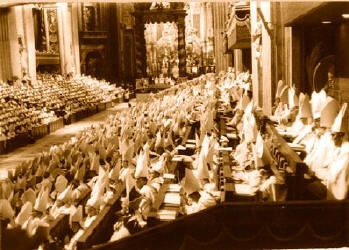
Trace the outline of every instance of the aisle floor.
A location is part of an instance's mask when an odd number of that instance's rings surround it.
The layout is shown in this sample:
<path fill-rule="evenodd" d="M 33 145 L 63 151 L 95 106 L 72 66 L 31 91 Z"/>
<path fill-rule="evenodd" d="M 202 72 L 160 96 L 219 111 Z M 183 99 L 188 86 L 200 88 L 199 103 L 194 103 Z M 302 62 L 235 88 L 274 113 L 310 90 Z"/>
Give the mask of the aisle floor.
<path fill-rule="evenodd" d="M 15 150 L 7 154 L 0 154 L 0 178 L 7 176 L 7 170 L 16 168 L 20 163 L 24 161 L 33 159 L 39 154 L 44 151 L 49 150 L 51 146 L 61 144 L 67 141 L 72 137 L 82 130 L 95 124 L 105 121 L 109 115 L 115 114 L 120 110 L 128 108 L 128 103 L 120 103 L 113 107 L 77 122 L 70 125 L 67 125 L 51 134 L 48 135 L 38 140 L 33 144 L 29 144 L 23 147 L 18 148 Z"/>

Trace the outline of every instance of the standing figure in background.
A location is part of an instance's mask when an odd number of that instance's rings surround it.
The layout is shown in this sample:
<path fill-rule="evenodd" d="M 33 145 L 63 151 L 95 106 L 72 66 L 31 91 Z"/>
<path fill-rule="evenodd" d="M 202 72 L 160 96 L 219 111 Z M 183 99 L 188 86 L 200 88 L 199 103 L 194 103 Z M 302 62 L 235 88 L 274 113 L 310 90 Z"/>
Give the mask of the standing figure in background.
<path fill-rule="evenodd" d="M 332 97 L 338 101 L 340 103 L 341 103 L 340 96 L 337 90 L 336 89 L 335 69 L 334 66 L 331 66 L 328 71 L 328 79 L 323 89 L 324 89 L 327 95 Z"/>

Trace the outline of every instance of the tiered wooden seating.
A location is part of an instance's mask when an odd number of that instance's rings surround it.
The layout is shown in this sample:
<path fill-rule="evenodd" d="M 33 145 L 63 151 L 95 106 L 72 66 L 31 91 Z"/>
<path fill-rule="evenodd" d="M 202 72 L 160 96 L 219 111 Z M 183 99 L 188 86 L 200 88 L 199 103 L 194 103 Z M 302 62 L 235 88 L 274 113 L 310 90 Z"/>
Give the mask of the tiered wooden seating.
<path fill-rule="evenodd" d="M 78 239 L 76 245 L 78 250 L 83 249 L 88 249 L 94 245 L 99 244 L 108 240 L 112 234 L 113 225 L 115 221 L 111 219 L 115 212 L 121 209 L 121 204 L 120 199 L 121 195 L 125 188 L 125 184 L 123 182 L 118 188 L 118 189 L 110 203 L 105 206 L 97 216 L 97 217 Z"/>
<path fill-rule="evenodd" d="M 37 127 L 33 127 L 32 130 L 32 135 L 34 139 L 39 139 L 49 134 L 49 128 L 47 124 L 43 124 Z"/>
<path fill-rule="evenodd" d="M 286 141 L 277 131 L 272 123 L 266 120 L 265 128 L 267 133 L 271 136 L 272 140 L 272 149 L 271 151 L 278 164 L 278 171 L 283 171 L 286 175 L 286 183 L 288 190 L 288 200 L 302 200 L 302 194 L 305 190 L 304 181 L 304 174 L 307 170 L 308 167 L 306 165 L 301 159 L 299 155 L 295 151 L 291 149 L 289 145 Z"/>
<path fill-rule="evenodd" d="M 318 201 L 291 201 L 287 202 L 236 202 L 226 203 L 204 210 L 192 215 L 184 216 L 173 221 L 158 225 L 115 242 L 107 243 L 96 246 L 92 249 L 117 250 L 121 249 L 158 250 L 163 249 L 176 250 L 180 249 L 189 250 L 236 249 L 277 249 L 300 248 L 340 248 L 348 245 L 347 230 L 348 230 L 347 213 L 349 206 L 348 202 L 331 201 L 326 203 Z"/>
<path fill-rule="evenodd" d="M 181 186 L 177 184 L 164 183 L 160 189 L 158 196 L 155 203 L 153 205 L 152 212 L 150 216 L 155 218 L 159 220 L 160 221 L 171 221 L 177 218 L 180 207 L 180 202 L 181 196 L 180 198 Z"/>
<path fill-rule="evenodd" d="M 52 133 L 59 129 L 64 127 L 64 125 L 63 118 L 61 117 L 57 119 L 56 120 L 49 123 L 48 126 L 49 133 Z"/>

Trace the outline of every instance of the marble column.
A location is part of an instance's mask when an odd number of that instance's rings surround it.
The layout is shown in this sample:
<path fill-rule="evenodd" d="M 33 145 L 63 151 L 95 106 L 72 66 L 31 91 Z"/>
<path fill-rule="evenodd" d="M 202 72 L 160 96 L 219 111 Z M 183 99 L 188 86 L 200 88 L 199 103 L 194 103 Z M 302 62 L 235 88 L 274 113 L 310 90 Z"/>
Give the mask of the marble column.
<path fill-rule="evenodd" d="M 184 16 L 180 16 L 178 19 L 177 25 L 178 27 L 178 49 L 179 69 L 179 77 L 185 77 L 186 75 L 186 58 L 185 39 L 185 18 Z"/>
<path fill-rule="evenodd" d="M 57 18 L 58 26 L 59 40 L 60 54 L 61 68 L 62 74 L 67 74 L 73 72 L 73 66 L 75 67 L 73 50 L 72 37 L 72 21 L 70 13 L 69 14 L 67 3 L 58 3 L 57 6 Z"/>
<path fill-rule="evenodd" d="M 251 1 L 250 4 L 251 36 L 251 59 L 252 75 L 253 97 L 254 102 L 260 107 L 262 107 L 263 93 L 262 83 L 260 75 L 262 74 L 259 60 L 257 57 L 257 52 L 255 46 L 253 45 L 254 39 L 253 35 L 256 29 L 258 19 L 257 16 L 258 16 L 257 9 L 257 1 Z"/>
<path fill-rule="evenodd" d="M 22 76 L 22 73 L 20 61 L 20 56 L 18 40 L 17 23 L 17 18 L 20 7 L 18 5 L 17 7 L 13 7 L 9 8 L 8 17 L 8 26 L 10 31 L 11 29 L 11 32 L 9 32 L 10 54 L 11 64 L 11 68 L 12 72 L 11 76 L 15 76 L 19 78 L 23 77 Z"/>
<path fill-rule="evenodd" d="M 9 8 L 8 16 L 8 28 L 10 32 L 8 33 L 9 49 L 8 49 L 10 56 L 11 73 L 11 77 L 15 76 L 22 79 L 24 73 L 31 78 L 32 81 L 36 82 L 36 56 L 35 45 L 34 24 L 32 12 L 33 5 L 29 5 L 17 6 Z"/>
<path fill-rule="evenodd" d="M 6 81 L 11 78 L 12 78 L 11 69 L 11 58 L 10 51 L 9 34 L 12 32 L 9 32 L 8 21 L 8 14 L 9 10 L 7 9 L 0 9 L 0 42 L 1 40 L 0 47 L 0 81 Z"/>
<path fill-rule="evenodd" d="M 72 3 L 71 10 L 70 8 L 71 13 L 72 33 L 72 46 L 74 62 L 75 71 L 74 73 L 78 75 L 82 74 L 81 73 L 80 64 L 80 60 L 79 41 L 79 36 L 78 31 L 79 33 L 78 24 L 78 9 L 79 5 L 76 3 Z"/>
<path fill-rule="evenodd" d="M 63 20 L 62 21 L 63 25 L 64 41 L 64 54 L 66 63 L 65 68 L 65 72 L 67 73 L 71 73 L 74 65 L 74 61 L 72 47 L 72 26 L 70 12 L 69 14 L 67 3 L 61 7 L 62 9 L 62 16 Z"/>
<path fill-rule="evenodd" d="M 262 67 L 263 81 L 263 111 L 265 115 L 271 115 L 272 113 L 273 96 L 272 94 L 273 92 L 274 76 L 272 73 L 273 55 L 272 38 L 268 32 L 265 26 L 267 23 L 271 23 L 271 2 L 261 2 L 261 12 L 263 15 L 266 22 L 262 29 L 262 61 L 263 69 Z"/>
<path fill-rule="evenodd" d="M 65 71 L 65 67 L 66 61 L 65 63 L 64 48 L 65 48 L 64 43 L 64 36 L 62 18 L 62 12 L 60 8 L 57 8 L 57 25 L 58 29 L 59 47 L 60 62 L 61 70 L 61 74 L 67 73 Z"/>
<path fill-rule="evenodd" d="M 206 41 L 207 35 L 207 16 L 206 12 L 207 8 L 206 7 L 206 3 L 202 2 L 204 3 L 200 3 L 200 37 L 202 41 Z"/>
<path fill-rule="evenodd" d="M 238 72 L 243 72 L 243 66 L 242 53 L 242 49 L 234 49 L 234 61 L 235 71 Z"/>
<path fill-rule="evenodd" d="M 232 66 L 232 57 L 228 54 L 224 54 L 226 49 L 224 40 L 224 36 L 225 26 L 229 4 L 220 2 L 212 2 L 213 16 L 213 28 L 214 44 L 215 66 L 216 72 L 225 71 L 228 69 L 228 66 Z"/>
<path fill-rule="evenodd" d="M 24 30 L 25 42 L 27 57 L 27 61 L 28 65 L 27 72 L 28 76 L 30 77 L 32 81 L 36 81 L 36 54 L 35 43 L 34 22 L 32 10 L 34 6 L 30 4 L 28 5 L 23 6 L 23 24 Z"/>

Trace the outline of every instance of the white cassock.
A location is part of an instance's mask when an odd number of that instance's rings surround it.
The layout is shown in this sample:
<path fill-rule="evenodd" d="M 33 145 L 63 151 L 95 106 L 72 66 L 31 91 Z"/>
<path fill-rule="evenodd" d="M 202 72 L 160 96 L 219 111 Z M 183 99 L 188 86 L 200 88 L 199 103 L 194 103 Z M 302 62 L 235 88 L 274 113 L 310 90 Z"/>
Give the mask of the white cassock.
<path fill-rule="evenodd" d="M 110 240 L 110 242 L 118 241 L 119 240 L 126 237 L 131 235 L 127 228 L 123 225 L 118 229 L 120 230 L 115 231 L 112 236 Z"/>
<path fill-rule="evenodd" d="M 305 125 L 301 130 L 296 133 L 297 135 L 297 136 L 293 142 L 297 144 L 301 143 L 306 137 L 308 135 L 312 132 L 312 125 Z"/>
<path fill-rule="evenodd" d="M 139 210 L 144 217 L 146 218 L 148 215 L 151 209 L 151 208 L 155 201 L 155 197 L 157 193 L 155 188 L 149 185 L 145 185 L 141 188 L 140 193 L 142 196 L 143 197 L 139 205 Z"/>
<path fill-rule="evenodd" d="M 328 199 L 334 199 L 341 200 L 346 198 L 348 193 L 349 181 L 349 142 L 345 142 L 338 151 L 336 157 L 329 166 L 328 187 Z"/>
<path fill-rule="evenodd" d="M 288 129 L 287 129 L 289 133 L 291 133 L 294 137 L 300 134 L 301 133 L 299 132 L 303 130 L 305 126 L 302 121 L 298 118 L 296 118 L 295 122 L 293 122 L 292 126 Z"/>
<path fill-rule="evenodd" d="M 336 149 L 336 147 L 332 139 L 331 133 L 329 132 L 325 132 L 321 137 L 318 143 L 316 144 L 314 149 L 312 153 L 311 153 L 308 158 L 308 155 L 304 161 L 310 168 L 314 172 L 317 177 L 327 183 L 328 170 L 328 166 L 332 161 L 334 157 L 334 153 Z"/>
<path fill-rule="evenodd" d="M 187 214 L 192 214 L 208 208 L 216 205 L 216 201 L 214 197 L 210 194 L 204 191 L 201 191 L 199 192 L 201 196 L 198 202 L 193 202 L 193 204 L 189 206 L 186 206 L 186 210 Z"/>

